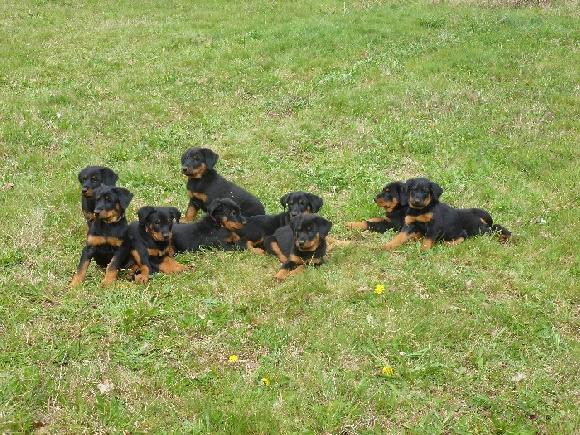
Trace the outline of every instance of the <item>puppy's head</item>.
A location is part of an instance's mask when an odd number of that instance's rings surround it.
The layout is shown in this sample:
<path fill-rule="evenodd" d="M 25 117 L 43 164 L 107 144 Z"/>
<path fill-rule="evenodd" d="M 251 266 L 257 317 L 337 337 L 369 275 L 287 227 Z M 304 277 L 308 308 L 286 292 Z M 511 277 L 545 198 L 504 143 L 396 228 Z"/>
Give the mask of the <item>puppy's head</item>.
<path fill-rule="evenodd" d="M 378 206 L 383 208 L 387 212 L 393 212 L 398 207 L 408 205 L 408 196 L 406 193 L 406 184 L 398 181 L 396 182 L 392 182 L 387 184 L 380 193 L 375 196 L 375 202 Z"/>
<path fill-rule="evenodd" d="M 139 209 L 138 212 L 139 223 L 144 227 L 146 232 L 157 242 L 167 241 L 171 240 L 173 223 L 179 221 L 181 214 L 177 208 L 173 207 L 160 207 L 144 206 Z"/>
<path fill-rule="evenodd" d="M 246 221 L 244 217 L 242 216 L 240 208 L 235 201 L 229 198 L 220 198 L 211 202 L 207 211 L 213 222 L 222 227 L 230 231 L 238 230 L 244 227 Z"/>
<path fill-rule="evenodd" d="M 323 200 L 318 196 L 313 194 L 300 191 L 288 193 L 279 199 L 282 205 L 287 211 L 290 219 L 303 213 L 317 213 L 323 205 Z"/>
<path fill-rule="evenodd" d="M 96 219 L 109 223 L 117 222 L 124 217 L 124 212 L 130 203 L 134 195 L 127 189 L 119 187 L 105 186 L 97 187 L 93 192 L 93 196 L 96 202 L 94 211 Z"/>
<path fill-rule="evenodd" d="M 220 157 L 211 150 L 207 148 L 190 148 L 184 152 L 181 158 L 181 163 L 182 173 L 188 177 L 199 179 L 203 177 L 207 170 L 212 170 Z"/>
<path fill-rule="evenodd" d="M 102 166 L 88 166 L 79 172 L 78 179 L 81 184 L 81 192 L 82 196 L 89 197 L 93 197 L 93 190 L 101 186 L 115 186 L 119 176 L 110 168 Z"/>
<path fill-rule="evenodd" d="M 425 178 L 414 178 L 406 181 L 409 207 L 419 209 L 421 209 L 427 206 L 434 201 L 438 201 L 439 197 L 443 192 L 443 189 L 437 184 Z"/>
<path fill-rule="evenodd" d="M 332 223 L 323 217 L 316 214 L 301 214 L 291 219 L 290 226 L 294 234 L 294 241 L 295 245 L 299 251 L 315 251 L 328 234 L 332 227 Z"/>

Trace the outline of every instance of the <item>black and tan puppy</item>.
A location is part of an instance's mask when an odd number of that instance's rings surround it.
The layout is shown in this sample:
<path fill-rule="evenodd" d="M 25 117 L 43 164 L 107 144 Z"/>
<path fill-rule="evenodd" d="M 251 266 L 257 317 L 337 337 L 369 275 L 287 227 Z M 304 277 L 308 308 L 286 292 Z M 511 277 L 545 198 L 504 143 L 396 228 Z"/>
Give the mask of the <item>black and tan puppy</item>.
<path fill-rule="evenodd" d="M 79 172 L 78 179 L 81 184 L 81 196 L 82 194 L 81 204 L 82 212 L 87 222 L 88 228 L 95 219 L 94 211 L 95 205 L 95 200 L 93 196 L 93 190 L 101 186 L 115 186 L 119 176 L 110 168 L 102 166 L 88 166 Z"/>
<path fill-rule="evenodd" d="M 156 273 L 160 271 L 165 274 L 175 274 L 189 269 L 188 267 L 177 262 L 173 257 L 175 252 L 172 237 L 172 230 L 174 223 L 179 221 L 181 215 L 178 209 L 174 207 L 163 207 L 143 206 L 138 211 L 138 222 L 133 222 L 129 224 L 129 234 L 132 240 L 132 245 L 140 252 L 147 251 L 150 273 Z"/>
<path fill-rule="evenodd" d="M 125 211 L 134 195 L 129 190 L 120 187 L 102 186 L 93 190 L 93 196 L 96 200 L 94 211 L 96 220 L 90 226 L 87 236 L 86 244 L 83 249 L 78 267 L 71 283 L 72 287 L 84 281 L 88 267 L 93 258 L 100 267 L 107 268 L 102 285 L 112 285 L 117 277 L 120 268 L 125 265 L 132 254 L 141 272 L 136 282 L 147 283 L 149 272 L 147 261 L 147 253 L 131 245 Z"/>
<path fill-rule="evenodd" d="M 332 227 L 332 223 L 323 217 L 316 214 L 301 214 L 291 219 L 290 224 L 280 228 L 275 232 L 273 236 L 268 236 L 264 243 L 267 252 L 277 256 L 282 263 L 281 268 L 274 277 L 277 281 L 282 281 L 289 275 L 295 275 L 301 273 L 304 269 L 306 265 L 318 265 L 322 263 L 327 250 L 327 243 L 326 238 Z"/>
<path fill-rule="evenodd" d="M 230 251 L 236 249 L 235 243 L 239 240 L 239 236 L 234 231 L 241 229 L 245 224 L 245 218 L 241 213 L 240 207 L 230 198 L 219 198 L 211 202 L 207 209 L 207 213 L 199 221 L 192 223 L 177 223 L 173 225 L 173 241 L 176 252 L 197 251 L 204 247 L 211 247 Z"/>
<path fill-rule="evenodd" d="M 393 249 L 408 241 L 415 241 L 423 238 L 421 249 L 431 249 L 437 240 L 442 240 L 444 244 L 449 246 L 459 244 L 469 237 L 492 232 L 497 233 L 501 242 L 506 243 L 510 238 L 512 233 L 503 227 L 493 223 L 492 218 L 488 212 L 479 208 L 457 209 L 439 201 L 439 197 L 443 193 L 443 189 L 437 184 L 425 178 L 414 178 L 406 181 L 409 208 L 405 218 L 405 225 L 394 239 L 386 244 L 386 249 Z"/>
<path fill-rule="evenodd" d="M 385 216 L 360 222 L 346 222 L 345 226 L 350 229 L 358 229 L 364 231 L 369 231 L 383 233 L 390 230 L 400 231 L 405 223 L 405 218 L 408 208 L 408 198 L 406 192 L 406 185 L 404 182 L 396 181 L 387 184 L 380 193 L 375 196 L 374 200 L 377 205 L 385 210 Z"/>
<path fill-rule="evenodd" d="M 291 218 L 303 213 L 317 213 L 323 204 L 323 199 L 316 195 L 301 191 L 294 191 L 286 194 L 279 199 L 284 211 L 278 214 L 250 216 L 246 218 L 246 224 L 243 229 L 235 232 L 241 237 L 237 244 L 239 248 L 252 250 L 257 253 L 263 253 L 262 246 L 266 236 L 273 235 L 276 230 L 281 227 L 289 224 Z"/>
<path fill-rule="evenodd" d="M 190 199 L 183 221 L 188 222 L 194 221 L 199 210 L 207 211 L 209 204 L 217 198 L 230 198 L 238 204 L 243 216 L 264 215 L 266 211 L 259 199 L 242 188 L 218 174 L 214 168 L 218 160 L 219 156 L 211 150 L 206 148 L 189 148 L 181 157 L 182 173 L 188 177 L 187 188 Z"/>

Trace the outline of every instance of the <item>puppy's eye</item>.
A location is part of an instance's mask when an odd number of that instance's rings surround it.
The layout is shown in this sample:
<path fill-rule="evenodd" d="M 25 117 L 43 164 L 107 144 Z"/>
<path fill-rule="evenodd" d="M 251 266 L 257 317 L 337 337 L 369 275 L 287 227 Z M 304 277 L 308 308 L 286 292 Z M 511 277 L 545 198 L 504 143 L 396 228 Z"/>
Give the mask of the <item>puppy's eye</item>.
<path fill-rule="evenodd" d="M 303 205 L 304 202 L 301 200 L 299 202 L 300 205 Z"/>

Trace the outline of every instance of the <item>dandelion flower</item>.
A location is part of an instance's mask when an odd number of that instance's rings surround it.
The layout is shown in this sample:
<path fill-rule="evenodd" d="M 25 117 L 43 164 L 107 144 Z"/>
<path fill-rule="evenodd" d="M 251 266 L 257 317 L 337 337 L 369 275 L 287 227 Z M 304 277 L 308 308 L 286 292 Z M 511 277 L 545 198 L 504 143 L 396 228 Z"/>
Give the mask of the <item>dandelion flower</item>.
<path fill-rule="evenodd" d="M 376 294 L 382 294 L 385 290 L 385 286 L 383 284 L 379 284 L 375 287 L 374 292 Z"/>
<path fill-rule="evenodd" d="M 392 367 L 388 366 L 386 366 L 382 368 L 382 371 L 383 375 L 388 376 L 393 376 L 394 371 Z"/>
<path fill-rule="evenodd" d="M 234 354 L 229 357 L 229 361 L 233 363 L 237 362 L 238 360 L 238 356 Z"/>
<path fill-rule="evenodd" d="M 267 387 L 268 386 L 270 386 L 270 382 L 271 383 L 269 379 L 264 377 L 265 378 L 261 378 L 261 380 L 260 380 L 262 384 L 263 385 Z"/>

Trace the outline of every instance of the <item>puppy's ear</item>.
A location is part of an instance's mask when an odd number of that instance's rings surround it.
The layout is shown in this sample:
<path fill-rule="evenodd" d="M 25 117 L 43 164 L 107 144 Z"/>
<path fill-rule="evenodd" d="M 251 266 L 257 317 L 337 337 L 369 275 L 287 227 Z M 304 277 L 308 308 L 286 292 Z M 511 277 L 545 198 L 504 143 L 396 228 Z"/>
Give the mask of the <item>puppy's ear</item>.
<path fill-rule="evenodd" d="M 211 150 L 207 148 L 202 148 L 201 151 L 204 157 L 206 165 L 208 169 L 213 169 L 213 168 L 217 162 L 219 157 L 219 155 L 215 153 Z"/>
<path fill-rule="evenodd" d="M 83 174 L 83 173 L 86 169 L 86 168 L 84 169 L 79 172 L 77 178 L 78 176 L 78 180 L 82 185 L 82 178 L 81 178 Z"/>
<path fill-rule="evenodd" d="M 117 187 L 119 188 L 115 188 L 116 191 L 119 198 L 119 202 L 122 208 L 125 209 L 128 207 L 133 197 L 133 193 L 131 193 L 128 189 Z"/>
<path fill-rule="evenodd" d="M 312 208 L 311 212 L 315 213 L 319 211 L 323 204 L 323 199 L 320 197 L 316 195 L 310 193 L 306 193 L 306 197 L 307 197 L 310 203 Z"/>
<path fill-rule="evenodd" d="M 215 199 L 217 200 L 212 201 L 207 208 L 207 213 L 211 216 L 213 216 L 214 213 L 217 209 L 219 207 L 222 205 L 222 201 L 219 199 Z"/>
<path fill-rule="evenodd" d="M 290 197 L 291 193 L 287 193 L 280 198 L 280 202 L 283 208 L 286 208 L 286 206 Z"/>
<path fill-rule="evenodd" d="M 400 205 L 405 206 L 409 205 L 408 204 L 408 199 L 409 199 L 407 186 L 406 183 L 401 182 L 396 185 L 396 188 L 400 203 Z"/>
<path fill-rule="evenodd" d="M 324 218 L 320 216 L 316 217 L 316 222 L 318 227 L 319 233 L 322 237 L 326 237 L 329 233 L 333 225 L 332 222 L 331 222 Z"/>
<path fill-rule="evenodd" d="M 431 189 L 433 197 L 438 200 L 440 195 L 443 193 L 443 190 L 437 183 L 431 182 Z"/>
<path fill-rule="evenodd" d="M 178 224 L 181 217 L 181 213 L 180 212 L 177 208 L 173 207 L 168 207 L 168 210 L 171 218 L 175 220 Z"/>
<path fill-rule="evenodd" d="M 100 169 L 101 178 L 104 185 L 111 186 L 115 186 L 118 179 L 118 175 L 112 170 L 110 168 L 104 167 Z"/>
<path fill-rule="evenodd" d="M 150 206 L 144 206 L 139 209 L 137 213 L 139 221 L 142 224 L 146 223 L 148 216 L 154 211 L 154 207 Z"/>

